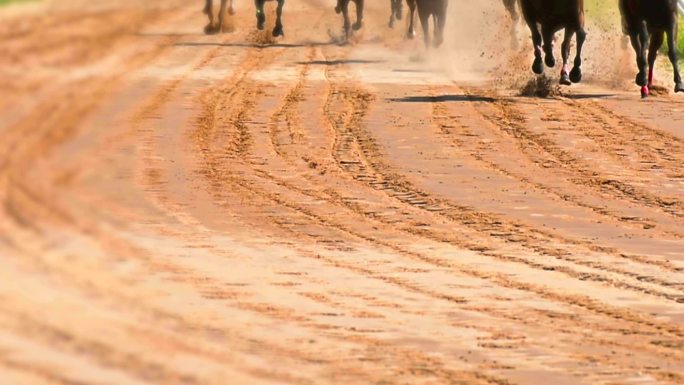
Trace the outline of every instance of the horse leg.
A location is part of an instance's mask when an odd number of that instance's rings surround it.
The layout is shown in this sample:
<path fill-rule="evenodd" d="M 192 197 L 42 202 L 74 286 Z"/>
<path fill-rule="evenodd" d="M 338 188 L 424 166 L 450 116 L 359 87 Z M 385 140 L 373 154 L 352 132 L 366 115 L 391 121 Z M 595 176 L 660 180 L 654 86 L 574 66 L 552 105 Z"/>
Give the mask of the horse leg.
<path fill-rule="evenodd" d="M 218 20 L 219 19 L 217 30 L 219 32 L 223 32 L 223 28 L 225 16 L 227 1 L 228 0 L 221 0 L 221 3 Z"/>
<path fill-rule="evenodd" d="M 263 30 L 266 19 L 264 11 L 264 0 L 254 0 L 255 4 L 257 21 L 257 29 L 259 30 Z"/>
<path fill-rule="evenodd" d="M 390 0 L 391 2 L 391 12 L 389 20 L 388 25 L 389 28 L 393 28 L 394 26 L 396 10 L 396 5 L 395 0 Z"/>
<path fill-rule="evenodd" d="M 430 15 L 425 12 L 421 12 L 419 8 L 418 14 L 419 12 L 419 17 L 423 31 L 424 37 L 424 41 L 426 48 L 430 48 L 430 42 L 431 40 L 429 32 L 429 17 Z"/>
<path fill-rule="evenodd" d="M 542 25 L 543 48 L 545 56 L 545 64 L 552 69 L 555 65 L 555 60 L 553 52 L 553 38 L 554 33 L 552 29 L 547 25 Z"/>
<path fill-rule="evenodd" d="M 671 28 L 667 30 L 668 50 L 668 55 L 673 67 L 675 87 L 675 93 L 684 92 L 684 85 L 682 82 L 678 64 L 678 55 L 676 45 L 677 26 L 676 15 L 675 16 L 675 20 L 672 24 Z"/>
<path fill-rule="evenodd" d="M 286 0 L 278 0 L 277 6 L 276 9 L 276 21 L 275 26 L 272 32 L 272 37 L 284 36 L 283 24 L 282 23 L 282 14 L 285 1 Z"/>
<path fill-rule="evenodd" d="M 204 30 L 205 34 L 209 34 L 213 33 L 214 29 L 214 23 L 213 4 L 213 0 L 206 0 L 205 5 L 203 12 L 207 15 L 209 19 L 209 23 L 204 27 Z"/>
<path fill-rule="evenodd" d="M 641 36 L 643 31 L 630 31 L 630 41 L 632 45 L 636 55 L 637 66 L 639 71 L 637 75 L 635 80 L 636 84 L 642 87 L 641 92 L 643 97 L 648 97 L 647 77 L 645 68 L 647 64 L 644 55 L 644 51 L 642 48 L 642 40 Z"/>
<path fill-rule="evenodd" d="M 353 29 L 356 31 L 360 30 L 363 26 L 363 20 L 364 4 L 364 0 L 356 0 L 355 4 L 356 6 L 356 21 L 353 26 Z"/>
<path fill-rule="evenodd" d="M 402 20 L 403 16 L 403 5 L 402 0 L 395 0 L 395 18 L 398 20 Z"/>
<path fill-rule="evenodd" d="M 230 0 L 230 5 L 228 9 L 228 11 L 230 15 L 234 15 L 235 13 L 234 7 L 233 4 L 233 0 Z"/>
<path fill-rule="evenodd" d="M 569 64 L 568 64 L 570 52 L 570 45 L 575 31 L 567 26 L 565 29 L 565 33 L 563 42 L 561 46 L 561 54 L 563 63 L 561 71 L 560 84 L 565 85 L 571 85 L 572 83 L 569 77 Z"/>
<path fill-rule="evenodd" d="M 543 66 L 542 57 L 542 37 L 536 24 L 536 22 L 528 22 L 529 27 L 531 32 L 534 49 L 534 53 L 535 59 L 533 63 L 532 69 L 535 74 L 542 74 L 544 70 Z"/>
<path fill-rule="evenodd" d="M 415 22 L 415 18 L 416 4 L 415 0 L 407 0 L 407 3 L 409 7 L 410 12 L 409 25 L 406 37 L 407 36 L 408 39 L 412 39 L 414 38 L 416 33 L 414 24 Z"/>
<path fill-rule="evenodd" d="M 444 37 L 444 30 L 446 22 L 446 9 L 441 9 L 437 15 L 435 15 L 435 30 L 434 32 L 435 36 L 435 40 L 433 44 L 435 48 L 439 47 L 443 43 Z"/>
<path fill-rule="evenodd" d="M 653 76 L 656 58 L 657 58 L 658 52 L 663 43 L 664 37 L 664 31 L 657 31 L 651 35 L 650 40 L 650 44 L 648 54 L 648 78 L 647 87 L 650 89 L 653 85 Z"/>
<path fill-rule="evenodd" d="M 347 40 L 351 37 L 351 24 L 349 14 L 349 2 L 352 0 L 340 0 L 339 3 L 340 8 L 343 18 L 343 31 L 344 39 Z"/>
<path fill-rule="evenodd" d="M 577 83 L 581 82 L 582 78 L 582 72 L 581 67 L 582 63 L 582 59 L 581 55 L 586 38 L 586 32 L 582 26 L 576 32 L 576 45 L 577 43 L 576 51 L 576 55 L 574 60 L 573 67 L 570 73 L 570 79 L 573 83 Z"/>

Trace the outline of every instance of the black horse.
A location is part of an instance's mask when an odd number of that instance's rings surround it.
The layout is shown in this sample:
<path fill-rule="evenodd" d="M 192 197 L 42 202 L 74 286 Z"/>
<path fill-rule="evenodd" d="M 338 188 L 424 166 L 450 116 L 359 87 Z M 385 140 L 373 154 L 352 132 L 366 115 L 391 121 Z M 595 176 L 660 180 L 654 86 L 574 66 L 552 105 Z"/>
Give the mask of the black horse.
<path fill-rule="evenodd" d="M 648 97 L 652 86 L 654 65 L 658 52 L 664 41 L 664 35 L 667 36 L 669 58 L 672 64 L 674 72 L 675 92 L 684 92 L 684 85 L 681 78 L 678 65 L 678 57 L 676 45 L 678 25 L 677 0 L 620 0 L 619 4 L 622 17 L 624 34 L 629 35 L 632 45 L 636 53 L 639 72 L 636 77 L 636 82 L 641 88 L 642 97 Z M 649 71 L 647 76 L 646 69 L 647 63 Z M 646 48 L 649 42 L 650 33 L 650 47 Z M 648 48 L 648 58 L 645 56 Z"/>
<path fill-rule="evenodd" d="M 286 0 L 277 0 L 276 17 L 276 22 L 272 33 L 273 37 L 284 36 L 284 32 L 281 18 L 285 1 Z M 270 0 L 254 0 L 255 2 L 256 13 L 257 21 L 257 29 L 263 30 L 265 25 L 266 17 L 264 10 L 264 6 L 266 1 L 272 1 Z"/>
<path fill-rule="evenodd" d="M 356 31 L 361 29 L 363 25 L 364 0 L 338 0 L 335 9 L 336 13 L 342 13 L 344 20 L 344 27 L 345 38 L 348 39 L 351 37 L 352 29 Z M 349 13 L 349 3 L 353 1 L 355 3 L 356 13 L 356 22 L 352 25 L 350 20 Z"/>
<path fill-rule="evenodd" d="M 582 64 L 581 54 L 586 35 L 584 28 L 585 17 L 583 0 L 520 0 L 523 16 L 531 31 L 534 48 L 535 59 L 532 68 L 534 73 L 543 74 L 542 49 L 545 55 L 544 62 L 549 67 L 555 67 L 555 59 L 553 53 L 553 44 L 555 32 L 565 29 L 565 35 L 561 50 L 563 61 L 563 66 L 561 70 L 560 84 L 567 85 L 580 82 L 582 78 L 581 64 Z M 572 71 L 568 72 L 568 61 L 570 53 L 570 43 L 576 33 L 577 50 Z M 538 29 L 541 24 L 541 31 Z"/>

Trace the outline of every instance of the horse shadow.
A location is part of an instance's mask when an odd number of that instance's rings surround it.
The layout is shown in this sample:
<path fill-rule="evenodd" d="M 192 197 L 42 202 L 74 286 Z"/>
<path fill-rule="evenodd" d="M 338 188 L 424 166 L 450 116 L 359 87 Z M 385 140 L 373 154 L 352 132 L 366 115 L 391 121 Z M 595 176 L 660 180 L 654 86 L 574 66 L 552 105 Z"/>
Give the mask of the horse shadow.
<path fill-rule="evenodd" d="M 447 94 L 443 95 L 429 96 L 408 96 L 397 98 L 388 98 L 387 101 L 401 103 L 430 103 L 453 102 L 481 102 L 490 103 L 495 101 L 496 99 L 490 97 L 478 95 Z"/>

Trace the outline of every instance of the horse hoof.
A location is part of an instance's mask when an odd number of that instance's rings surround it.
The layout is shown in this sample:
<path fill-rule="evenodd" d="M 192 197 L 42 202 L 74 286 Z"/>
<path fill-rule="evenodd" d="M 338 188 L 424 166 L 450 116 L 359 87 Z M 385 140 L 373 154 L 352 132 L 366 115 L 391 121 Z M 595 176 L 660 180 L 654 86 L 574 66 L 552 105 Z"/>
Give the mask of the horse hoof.
<path fill-rule="evenodd" d="M 395 28 L 394 27 L 394 19 L 391 19 L 388 24 L 388 27 L 391 29 Z"/>
<path fill-rule="evenodd" d="M 352 25 L 352 29 L 355 31 L 356 31 L 360 30 L 363 26 L 363 22 L 359 21 Z"/>
<path fill-rule="evenodd" d="M 552 68 L 554 67 L 556 62 L 554 57 L 550 55 L 547 55 L 545 58 L 545 63 L 547 67 Z"/>
<path fill-rule="evenodd" d="M 235 12 L 234 8 L 230 7 L 232 8 L 229 8 L 228 13 L 231 15 L 235 15 L 236 12 Z"/>
<path fill-rule="evenodd" d="M 275 37 L 284 36 L 284 34 L 283 27 L 280 25 L 276 25 L 278 26 L 275 26 L 272 32 L 272 36 Z"/>
<path fill-rule="evenodd" d="M 680 82 L 675 85 L 675 93 L 684 92 L 684 83 L 683 83 Z"/>
<path fill-rule="evenodd" d="M 582 78 L 582 72 L 580 67 L 574 67 L 571 71 L 569 77 L 569 78 L 572 83 L 577 83 L 581 82 Z"/>
<path fill-rule="evenodd" d="M 650 94 L 649 88 L 645 85 L 641 87 L 641 97 L 643 98 L 647 98 Z"/>
<path fill-rule="evenodd" d="M 206 35 L 210 35 L 217 34 L 218 30 L 218 28 L 217 28 L 211 24 L 204 26 L 204 32 Z"/>
<path fill-rule="evenodd" d="M 539 58 L 535 58 L 532 68 L 533 72 L 538 75 L 542 74 L 544 70 L 541 58 L 537 57 Z"/>
<path fill-rule="evenodd" d="M 573 85 L 572 84 L 571 80 L 567 73 L 563 72 L 561 75 L 560 79 L 559 84 L 567 86 Z"/>
<path fill-rule="evenodd" d="M 641 87 L 647 86 L 648 81 L 646 72 L 641 72 L 637 74 L 635 81 L 638 86 L 643 86 Z"/>

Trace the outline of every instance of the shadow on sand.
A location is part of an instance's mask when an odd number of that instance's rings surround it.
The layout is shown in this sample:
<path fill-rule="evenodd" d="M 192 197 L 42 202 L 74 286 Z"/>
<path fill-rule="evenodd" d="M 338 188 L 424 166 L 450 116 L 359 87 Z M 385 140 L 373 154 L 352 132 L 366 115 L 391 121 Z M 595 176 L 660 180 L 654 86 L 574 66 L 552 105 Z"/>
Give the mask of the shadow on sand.
<path fill-rule="evenodd" d="M 299 62 L 296 64 L 305 65 L 321 65 L 330 66 L 344 64 L 364 64 L 383 63 L 387 62 L 383 60 L 375 60 L 353 59 L 348 59 L 346 60 L 316 60 L 303 62 Z"/>
<path fill-rule="evenodd" d="M 332 42 L 314 42 L 292 43 L 277 43 L 269 44 L 247 43 L 224 43 L 202 42 L 183 42 L 174 44 L 174 46 L 185 47 L 204 47 L 208 46 L 223 47 L 254 48 L 295 48 L 314 47 L 334 45 Z"/>
<path fill-rule="evenodd" d="M 385 99 L 391 102 L 410 103 L 425 103 L 448 102 L 485 102 L 490 103 L 495 101 L 495 99 L 488 97 L 476 95 L 458 95 L 448 94 L 450 95 L 428 96 L 410 96 L 398 98 L 393 98 Z"/>
<path fill-rule="evenodd" d="M 613 94 L 602 93 L 594 94 L 587 94 L 581 93 L 583 94 L 568 94 L 562 95 L 565 97 L 569 99 L 577 100 L 590 99 L 602 99 L 614 97 L 617 95 Z"/>

